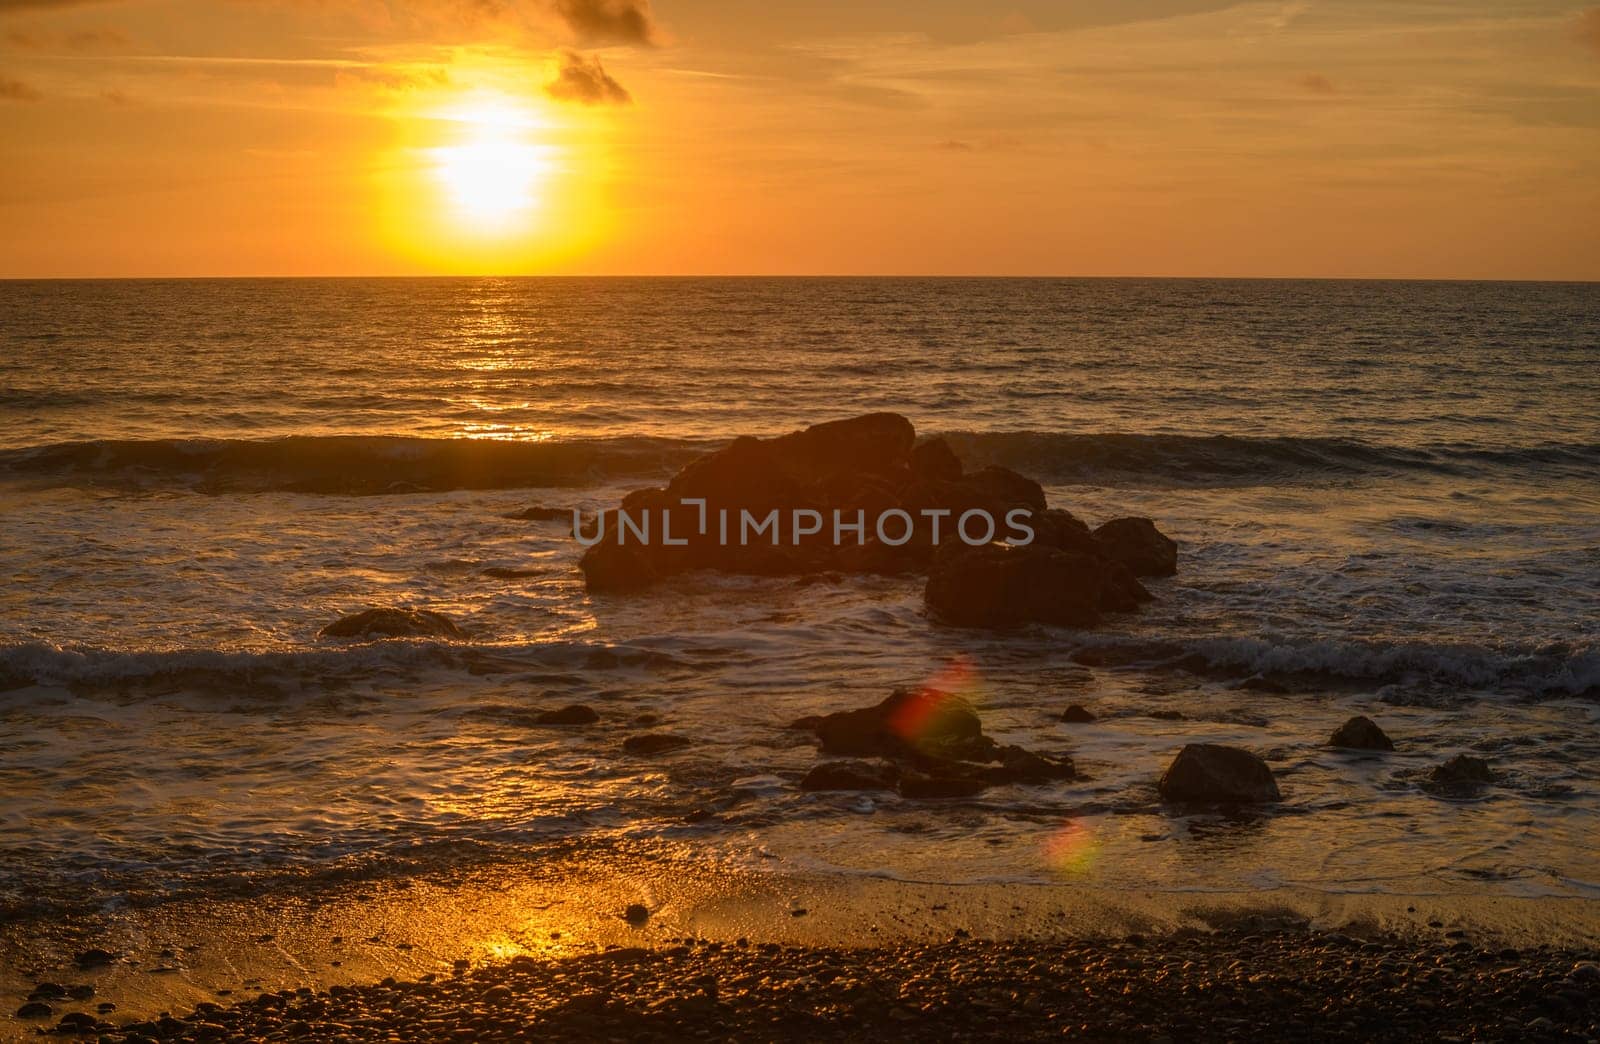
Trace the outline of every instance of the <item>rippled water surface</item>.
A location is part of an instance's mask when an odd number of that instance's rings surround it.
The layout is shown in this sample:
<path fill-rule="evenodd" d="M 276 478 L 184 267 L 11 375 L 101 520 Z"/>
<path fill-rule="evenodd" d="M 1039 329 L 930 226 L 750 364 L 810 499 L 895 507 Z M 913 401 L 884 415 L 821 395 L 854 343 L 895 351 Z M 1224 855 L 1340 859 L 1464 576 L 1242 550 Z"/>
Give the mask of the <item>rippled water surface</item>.
<path fill-rule="evenodd" d="M 11 909 L 234 887 L 240 882 L 538 853 L 565 842 L 690 841 L 727 859 L 952 880 L 1081 879 L 1115 887 L 1202 890 L 1234 887 L 1591 896 L 1596 888 L 1600 737 L 1600 285 L 1433 283 L 686 279 L 0 283 L 0 709 L 0 903 Z M 893 409 L 950 440 L 968 464 L 1001 463 L 1041 478 L 1053 501 L 1090 520 L 1147 513 L 1182 544 L 1179 576 L 1152 584 L 1159 602 L 1092 633 L 1041 629 L 1001 637 L 948 630 L 927 619 L 915 580 L 685 578 L 634 599 L 588 597 L 564 524 L 512 518 L 528 505 L 599 508 L 738 433 L 768 434 L 871 409 Z M 880 795 L 801 795 L 793 785 L 816 755 L 785 723 L 803 714 L 858 705 L 966 662 L 986 728 L 1006 741 L 1074 756 L 1087 778 L 1064 786 L 996 788 L 971 801 L 929 804 Z M 1279 811 L 1243 822 L 1174 815 L 1155 800 L 1154 780 L 1179 744 L 1201 738 L 1246 745 L 1268 756 L 1286 795 Z M 350 644 L 317 639 L 332 618 L 375 604 L 427 605 L 460 621 L 466 641 Z M 1443 799 L 1419 785 L 1428 768 L 1462 750 L 1492 757 L 1503 781 L 1472 800 Z M 1401 749 L 1384 759 L 1335 754 L 1322 743 L 1353 712 L 1380 719 Z M 621 739 L 648 728 L 694 737 L 687 753 L 643 763 L 620 755 Z M 572 701 L 598 708 L 602 725 L 568 732 L 532 726 L 529 712 Z M 1101 715 L 1088 727 L 1058 722 L 1069 701 Z"/>

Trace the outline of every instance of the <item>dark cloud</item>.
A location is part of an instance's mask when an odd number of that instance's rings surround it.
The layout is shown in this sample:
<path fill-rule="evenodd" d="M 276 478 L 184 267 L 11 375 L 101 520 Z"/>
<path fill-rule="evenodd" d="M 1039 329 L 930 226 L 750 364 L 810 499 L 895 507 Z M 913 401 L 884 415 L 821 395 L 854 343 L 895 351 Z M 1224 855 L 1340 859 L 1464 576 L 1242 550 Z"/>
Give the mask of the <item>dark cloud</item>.
<path fill-rule="evenodd" d="M 10 78 L 0 77 L 0 100 L 25 102 L 38 100 L 42 97 L 37 90 L 27 84 Z"/>
<path fill-rule="evenodd" d="M 1297 80 L 1298 85 L 1306 90 L 1314 93 L 1329 94 L 1336 92 L 1336 88 L 1332 81 L 1322 74 L 1305 74 Z"/>
<path fill-rule="evenodd" d="M 554 11 L 580 41 L 589 45 L 617 44 L 649 47 L 657 41 L 658 33 L 647 0 L 554 0 Z"/>
<path fill-rule="evenodd" d="M 566 49 L 560 53 L 561 66 L 556 78 L 544 86 L 545 93 L 555 99 L 590 105 L 599 104 L 627 104 L 632 101 L 629 92 L 604 70 L 598 58 L 586 56 Z"/>
<path fill-rule="evenodd" d="M 1600 7 L 1593 7 L 1578 13 L 1573 22 L 1573 36 L 1598 55 L 1600 55 Z"/>
<path fill-rule="evenodd" d="M 112 50 L 128 47 L 131 43 L 127 35 L 116 29 L 105 28 L 55 32 L 37 29 L 25 30 L 14 30 L 6 34 L 7 42 L 19 49 L 36 51 L 89 52 Z"/>

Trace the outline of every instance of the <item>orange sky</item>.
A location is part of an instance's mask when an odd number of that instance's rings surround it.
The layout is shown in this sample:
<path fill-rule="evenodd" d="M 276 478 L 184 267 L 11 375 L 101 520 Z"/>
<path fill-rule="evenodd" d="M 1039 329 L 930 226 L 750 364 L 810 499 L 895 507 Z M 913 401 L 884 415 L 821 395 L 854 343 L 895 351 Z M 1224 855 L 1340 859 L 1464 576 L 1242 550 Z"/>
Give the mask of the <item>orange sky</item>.
<path fill-rule="evenodd" d="M 1600 6 L 1529 0 L 1324 0 L 1230 4 L 1200 0 L 820 0 L 747 3 L 684 0 L 379 0 L 0 0 L 0 276 L 486 273 L 813 273 L 1328 276 L 1600 279 Z"/>

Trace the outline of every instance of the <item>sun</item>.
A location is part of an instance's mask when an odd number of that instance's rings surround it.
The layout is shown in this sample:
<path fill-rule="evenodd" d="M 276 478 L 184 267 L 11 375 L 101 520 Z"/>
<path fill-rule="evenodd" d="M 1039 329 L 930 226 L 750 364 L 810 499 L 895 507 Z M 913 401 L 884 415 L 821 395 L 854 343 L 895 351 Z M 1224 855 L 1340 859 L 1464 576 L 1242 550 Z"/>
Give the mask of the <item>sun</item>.
<path fill-rule="evenodd" d="M 541 126 L 530 114 L 504 98 L 476 97 L 447 112 L 443 117 L 456 128 L 456 141 L 430 150 L 433 169 L 455 222 L 463 229 L 483 233 L 509 233 L 525 228 L 541 201 L 541 191 L 551 172 L 550 149 L 534 140 Z"/>

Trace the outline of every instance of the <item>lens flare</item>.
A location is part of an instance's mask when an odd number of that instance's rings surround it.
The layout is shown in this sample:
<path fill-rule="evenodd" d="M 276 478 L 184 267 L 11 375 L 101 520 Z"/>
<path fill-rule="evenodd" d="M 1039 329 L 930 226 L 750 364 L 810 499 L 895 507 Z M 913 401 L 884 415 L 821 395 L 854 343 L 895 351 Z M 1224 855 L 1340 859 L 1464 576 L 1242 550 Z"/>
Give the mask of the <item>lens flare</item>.
<path fill-rule="evenodd" d="M 889 729 L 912 745 L 919 745 L 924 738 L 945 733 L 946 720 L 961 709 L 978 706 L 983 692 L 980 678 L 967 657 L 961 656 L 953 660 L 893 710 L 888 719 Z"/>
<path fill-rule="evenodd" d="M 1062 828 L 1046 839 L 1043 848 L 1044 861 L 1048 867 L 1063 874 L 1081 875 L 1091 871 L 1099 852 L 1100 843 L 1093 830 L 1077 820 L 1069 820 Z"/>

